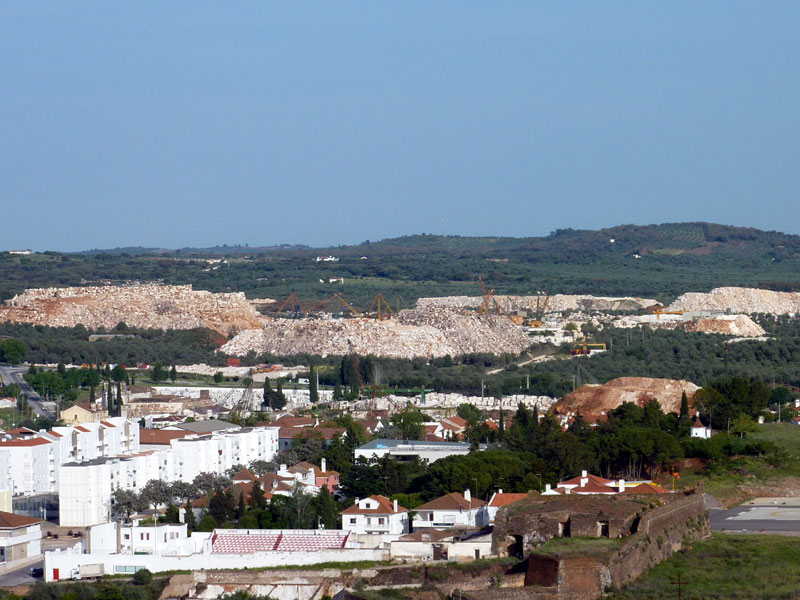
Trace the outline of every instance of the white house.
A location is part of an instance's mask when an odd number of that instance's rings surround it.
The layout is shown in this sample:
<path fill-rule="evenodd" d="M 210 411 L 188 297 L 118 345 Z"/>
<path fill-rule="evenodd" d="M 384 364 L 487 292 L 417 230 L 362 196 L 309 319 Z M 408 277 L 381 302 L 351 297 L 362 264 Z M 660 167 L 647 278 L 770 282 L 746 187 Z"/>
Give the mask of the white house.
<path fill-rule="evenodd" d="M 712 429 L 703 425 L 698 418 L 696 419 L 693 425 L 690 429 L 690 437 L 695 438 L 706 439 L 710 439 L 712 435 Z"/>
<path fill-rule="evenodd" d="M 415 530 L 427 528 L 443 529 L 459 525 L 471 527 L 481 527 L 485 525 L 485 507 L 487 503 L 481 499 L 472 499 L 470 490 L 466 490 L 463 495 L 457 492 L 450 493 L 415 508 L 417 515 L 412 522 Z"/>
<path fill-rule="evenodd" d="M 495 522 L 495 518 L 498 511 L 504 507 L 527 498 L 528 494 L 526 493 L 504 493 L 501 488 L 498 492 L 494 493 L 485 509 L 485 524 L 493 526 Z"/>
<path fill-rule="evenodd" d="M 342 529 L 355 534 L 376 534 L 401 535 L 408 532 L 408 509 L 398 505 L 396 500 L 392 501 L 382 495 L 373 495 L 368 498 L 358 499 L 354 505 L 340 512 L 342 519 Z"/>

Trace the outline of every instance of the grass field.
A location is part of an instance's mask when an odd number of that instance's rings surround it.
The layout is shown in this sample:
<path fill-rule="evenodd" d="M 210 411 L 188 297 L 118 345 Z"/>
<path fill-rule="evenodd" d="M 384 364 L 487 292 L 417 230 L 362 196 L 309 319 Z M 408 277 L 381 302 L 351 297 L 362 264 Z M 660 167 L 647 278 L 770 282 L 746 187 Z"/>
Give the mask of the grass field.
<path fill-rule="evenodd" d="M 705 470 L 697 473 L 681 472 L 680 487 L 694 486 L 702 480 L 706 491 L 712 494 L 727 506 L 734 505 L 756 496 L 776 496 L 787 495 L 788 488 L 795 489 L 800 485 L 800 427 L 785 422 L 760 425 L 759 431 L 747 434 L 749 439 L 770 442 L 778 448 L 770 457 L 750 456 L 734 457 L 714 463 Z"/>
<path fill-rule="evenodd" d="M 677 554 L 647 572 L 640 580 L 606 597 L 612 600 L 641 600 L 678 598 L 676 582 L 679 575 L 684 582 L 682 588 L 684 600 L 745 599 L 775 599 L 800 597 L 800 543 L 796 537 L 765 535 L 744 535 L 716 534 L 709 540 L 695 543 L 690 551 Z"/>

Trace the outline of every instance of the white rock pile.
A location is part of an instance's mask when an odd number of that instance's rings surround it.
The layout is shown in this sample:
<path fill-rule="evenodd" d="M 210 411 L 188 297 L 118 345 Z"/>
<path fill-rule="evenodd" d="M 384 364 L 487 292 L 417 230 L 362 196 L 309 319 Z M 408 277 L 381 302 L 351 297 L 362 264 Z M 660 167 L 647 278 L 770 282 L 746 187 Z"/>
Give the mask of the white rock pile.
<path fill-rule="evenodd" d="M 756 313 L 785 314 L 791 314 L 800 312 L 800 293 L 794 292 L 779 292 L 761 289 L 737 287 L 722 287 L 713 289 L 708 293 L 689 292 L 680 296 L 670 305 L 669 310 L 695 311 L 700 310 L 720 310 L 748 314 Z"/>

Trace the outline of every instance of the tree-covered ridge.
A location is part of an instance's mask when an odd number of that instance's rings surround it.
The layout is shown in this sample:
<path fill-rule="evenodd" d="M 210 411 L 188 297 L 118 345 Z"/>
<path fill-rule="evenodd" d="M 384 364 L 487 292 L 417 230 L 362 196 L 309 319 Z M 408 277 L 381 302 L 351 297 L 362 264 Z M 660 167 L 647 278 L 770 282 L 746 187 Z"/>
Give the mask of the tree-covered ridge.
<path fill-rule="evenodd" d="M 0 300 L 32 287 L 87 285 L 137 280 L 184 284 L 215 292 L 241 291 L 252 297 L 284 299 L 294 290 L 302 299 L 316 302 L 339 290 L 359 309 L 366 310 L 380 291 L 395 307 L 410 306 L 419 296 L 476 295 L 481 291 L 475 282 L 479 275 L 498 293 L 529 294 L 547 287 L 554 293 L 584 293 L 654 297 L 666 301 L 686 291 L 706 291 L 714 287 L 730 285 L 800 290 L 800 236 L 706 223 L 675 223 L 643 226 L 625 225 L 596 231 L 563 229 L 544 237 L 517 238 L 441 236 L 424 234 L 332 248 L 279 247 L 267 250 L 252 247 L 248 253 L 237 247 L 191 251 L 163 251 L 145 254 L 116 251 L 73 254 L 50 252 L 22 256 L 0 253 Z M 334 290 L 328 282 L 329 277 L 343 277 L 346 283 Z M 338 262 L 316 262 L 316 256 L 336 255 Z M 221 258 L 227 261 L 211 265 L 204 258 Z"/>

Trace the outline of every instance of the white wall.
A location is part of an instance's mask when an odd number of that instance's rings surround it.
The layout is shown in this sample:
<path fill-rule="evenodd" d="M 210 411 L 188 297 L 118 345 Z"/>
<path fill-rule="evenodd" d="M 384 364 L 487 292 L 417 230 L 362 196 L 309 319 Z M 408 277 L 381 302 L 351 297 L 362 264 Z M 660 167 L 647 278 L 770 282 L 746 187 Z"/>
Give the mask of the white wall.
<path fill-rule="evenodd" d="M 146 568 L 154 573 L 173 570 L 233 569 L 311 565 L 327 562 L 386 561 L 389 557 L 388 549 L 338 549 L 315 552 L 264 552 L 244 555 L 238 554 L 194 554 L 190 556 L 118 555 L 94 554 L 76 554 L 63 551 L 46 552 L 45 557 L 45 581 L 54 581 L 54 569 L 58 569 L 60 579 L 67 579 L 71 570 L 83 564 L 104 564 L 106 573 L 128 572 L 132 574 L 136 568 Z"/>

